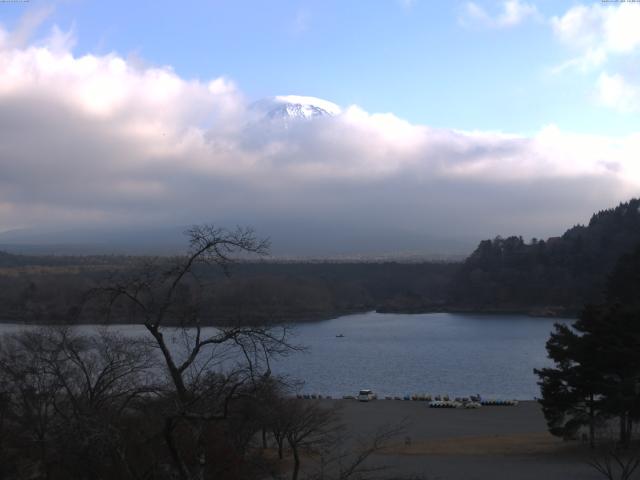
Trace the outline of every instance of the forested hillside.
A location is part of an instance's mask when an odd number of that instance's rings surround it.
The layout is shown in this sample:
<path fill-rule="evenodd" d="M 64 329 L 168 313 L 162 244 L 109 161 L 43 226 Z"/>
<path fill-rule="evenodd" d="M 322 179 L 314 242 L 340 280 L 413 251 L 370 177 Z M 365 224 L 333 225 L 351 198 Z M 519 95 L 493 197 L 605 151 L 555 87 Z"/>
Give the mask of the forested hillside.
<path fill-rule="evenodd" d="M 300 263 L 266 262 L 242 262 L 231 265 L 229 278 L 217 271 L 201 272 L 209 286 L 194 301 L 204 308 L 207 321 L 213 324 L 234 321 L 240 318 L 247 321 L 301 321 L 328 318 L 342 314 L 378 309 L 390 309 L 406 311 L 420 311 L 445 303 L 450 282 L 459 264 L 437 262 L 419 263 L 340 263 L 330 262 Z M 99 312 L 89 304 L 80 309 L 85 293 L 111 280 L 134 275 L 150 263 L 159 264 L 173 262 L 171 258 L 117 257 L 34 257 L 3 254 L 0 258 L 0 321 L 39 323 L 59 323 L 71 320 L 85 322 L 101 321 Z M 189 298 L 194 292 L 184 291 Z M 120 321 L 112 316 L 111 321 Z"/>
<path fill-rule="evenodd" d="M 432 311 L 517 312 L 545 315 L 574 315 L 587 303 L 600 302 L 606 279 L 618 258 L 640 244 L 640 199 L 634 199 L 617 207 L 594 214 L 588 225 L 572 227 L 560 237 L 525 242 L 521 236 L 482 241 L 464 263 L 425 262 L 421 263 L 383 262 L 378 263 L 302 262 L 240 262 L 232 265 L 229 279 L 219 272 L 210 277 L 210 286 L 197 301 L 205 309 L 210 323 L 223 323 L 241 318 L 251 321 L 304 321 L 370 310 L 411 313 Z M 79 309 L 85 293 L 111 279 L 133 274 L 150 262 L 159 263 L 174 261 L 167 257 L 88 256 L 70 257 L 13 255 L 0 252 L 0 321 L 58 323 L 74 319 L 84 322 L 100 321 L 99 311 L 89 308 Z"/>
<path fill-rule="evenodd" d="M 450 290 L 449 305 L 455 308 L 478 310 L 528 311 L 544 314 L 572 314 L 580 310 L 585 303 L 600 302 L 607 276 L 620 256 L 633 250 L 640 242 L 640 199 L 634 199 L 615 208 L 601 211 L 593 215 L 587 226 L 578 225 L 568 230 L 560 237 L 553 237 L 546 240 L 533 240 L 528 244 L 520 237 L 499 238 L 482 241 L 474 252 L 463 264 L 453 279 Z"/>

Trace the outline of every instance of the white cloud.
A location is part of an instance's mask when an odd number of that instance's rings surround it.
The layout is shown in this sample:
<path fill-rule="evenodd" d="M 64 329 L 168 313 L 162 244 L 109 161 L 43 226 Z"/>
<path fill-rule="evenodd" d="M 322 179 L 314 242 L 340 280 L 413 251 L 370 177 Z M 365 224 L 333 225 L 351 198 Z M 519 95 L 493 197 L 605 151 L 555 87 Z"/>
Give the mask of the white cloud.
<path fill-rule="evenodd" d="M 572 51 L 575 56 L 552 69 L 553 73 L 557 74 L 574 69 L 583 74 L 596 73 L 597 78 L 594 90 L 594 97 L 599 104 L 621 112 L 638 111 L 638 93 L 640 86 L 619 73 L 609 74 L 605 69 L 609 69 L 610 59 L 615 58 L 620 63 L 634 64 L 638 62 L 640 50 L 640 3 L 617 3 L 608 4 L 577 5 L 572 7 L 561 16 L 552 17 L 550 23 L 557 38 Z"/>
<path fill-rule="evenodd" d="M 640 46 L 640 4 L 628 3 L 618 3 L 613 5 L 594 4 L 590 6 L 577 5 L 569 9 L 564 15 L 552 17 L 551 22 L 552 28 L 559 39 L 572 48 L 576 49 L 586 55 L 596 50 L 600 50 L 606 54 L 628 54 L 636 52 Z"/>
<path fill-rule="evenodd" d="M 9 46 L 16 48 L 25 47 L 38 29 L 43 23 L 54 11 L 53 7 L 49 6 L 45 6 L 28 10 L 26 14 L 20 19 L 16 28 L 9 34 L 7 32 L 3 32 L 6 37 L 3 43 Z"/>
<path fill-rule="evenodd" d="M 535 5 L 521 0 L 504 0 L 501 5 L 501 10 L 493 15 L 488 12 L 482 7 L 476 3 L 471 1 L 466 3 L 459 21 L 465 25 L 480 25 L 493 28 L 505 28 L 514 27 L 522 23 L 529 18 L 539 18 L 540 15 Z"/>
<path fill-rule="evenodd" d="M 241 91 L 225 77 L 207 81 L 183 79 L 168 67 L 138 67 L 116 54 L 75 56 L 66 42 L 47 43 L 16 48 L 5 43 L 0 46 L 0 193 L 0 231 L 17 225 L 138 224 L 184 224 L 222 218 L 342 219 L 343 223 L 438 232 L 478 233 L 526 232 L 535 227 L 538 235 L 553 227 L 575 222 L 576 210 L 586 214 L 640 191 L 640 176 L 636 157 L 640 147 L 640 135 L 616 138 L 569 134 L 549 126 L 530 138 L 498 132 L 464 132 L 412 124 L 391 113 L 370 113 L 355 105 L 336 110 L 337 116 L 292 124 L 286 129 L 257 121 Z M 585 186 L 595 193 L 584 201 Z"/>
<path fill-rule="evenodd" d="M 595 4 L 590 6 L 582 5 L 577 5 L 569 9 L 564 15 L 551 17 L 550 23 L 556 36 L 567 46 L 579 55 L 566 62 L 555 70 L 561 71 L 572 67 L 576 67 L 583 71 L 589 71 L 603 66 L 611 55 L 618 56 L 636 54 L 640 49 L 640 4 L 626 3 L 618 3 L 610 5 Z"/>
<path fill-rule="evenodd" d="M 623 112 L 633 112 L 640 111 L 640 86 L 631 84 L 620 74 L 609 74 L 603 71 L 598 78 L 596 89 L 597 100 L 603 105 Z"/>
<path fill-rule="evenodd" d="M 561 40 L 570 45 L 582 49 L 591 48 L 595 46 L 602 47 L 602 31 L 604 15 L 607 11 L 612 11 L 612 9 L 604 10 L 602 6 L 598 5 L 588 6 L 582 5 L 578 5 L 571 8 L 560 17 L 556 16 L 551 18 L 551 24 L 554 32 Z"/>

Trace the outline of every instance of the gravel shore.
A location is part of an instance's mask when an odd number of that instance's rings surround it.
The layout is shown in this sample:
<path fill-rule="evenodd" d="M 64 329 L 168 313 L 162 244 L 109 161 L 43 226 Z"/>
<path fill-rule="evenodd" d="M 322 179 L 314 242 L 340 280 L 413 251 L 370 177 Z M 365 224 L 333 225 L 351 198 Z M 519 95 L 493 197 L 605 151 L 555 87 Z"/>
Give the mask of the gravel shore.
<path fill-rule="evenodd" d="M 590 453 L 582 444 L 559 440 L 547 433 L 546 424 L 539 405 L 532 401 L 521 402 L 516 406 L 484 406 L 478 409 L 433 409 L 425 402 L 382 400 L 363 403 L 350 400 L 323 400 L 321 404 L 338 408 L 343 422 L 351 435 L 366 436 L 385 426 L 402 423 L 405 427 L 401 436 L 386 450 L 371 460 L 375 464 L 388 466 L 387 478 L 417 478 L 433 480 L 503 480 L 540 480 L 596 480 L 602 477 L 585 463 Z"/>

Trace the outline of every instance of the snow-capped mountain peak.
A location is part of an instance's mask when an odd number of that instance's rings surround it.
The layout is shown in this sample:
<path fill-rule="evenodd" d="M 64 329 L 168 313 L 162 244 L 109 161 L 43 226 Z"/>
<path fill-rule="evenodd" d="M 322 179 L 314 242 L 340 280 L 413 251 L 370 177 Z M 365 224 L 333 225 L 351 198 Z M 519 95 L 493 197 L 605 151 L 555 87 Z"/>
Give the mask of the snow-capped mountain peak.
<path fill-rule="evenodd" d="M 291 121 L 300 120 L 310 120 L 323 117 L 332 117 L 341 114 L 341 108 L 337 105 L 329 101 L 314 97 L 294 95 L 285 95 L 281 96 L 277 96 L 257 102 L 253 105 L 253 109 L 261 113 L 265 119 L 283 121 L 287 124 Z"/>
<path fill-rule="evenodd" d="M 290 107 L 295 107 L 294 110 L 303 112 L 306 115 L 314 116 L 314 114 L 320 111 L 332 116 L 339 115 L 341 112 L 341 108 L 334 103 L 326 100 L 309 96 L 287 95 L 285 96 L 278 96 L 274 97 L 275 102 Z"/>

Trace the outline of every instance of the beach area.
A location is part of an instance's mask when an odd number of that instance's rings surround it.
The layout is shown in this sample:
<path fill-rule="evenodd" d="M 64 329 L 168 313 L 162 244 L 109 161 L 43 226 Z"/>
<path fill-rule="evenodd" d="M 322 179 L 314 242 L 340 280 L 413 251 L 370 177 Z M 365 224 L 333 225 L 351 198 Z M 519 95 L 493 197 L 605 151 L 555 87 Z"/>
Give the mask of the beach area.
<path fill-rule="evenodd" d="M 404 425 L 403 432 L 390 442 L 389 446 L 370 459 L 371 465 L 387 467 L 382 478 L 445 480 L 511 480 L 515 479 L 576 480 L 595 480 L 603 477 L 586 463 L 592 454 L 586 445 L 579 442 L 566 442 L 549 434 L 540 406 L 536 401 L 524 401 L 515 406 L 484 406 L 478 409 L 430 409 L 427 402 L 383 400 L 360 402 L 352 400 L 320 400 L 323 406 L 337 408 L 349 435 L 362 438 L 373 435 L 377 430 L 392 425 Z"/>

